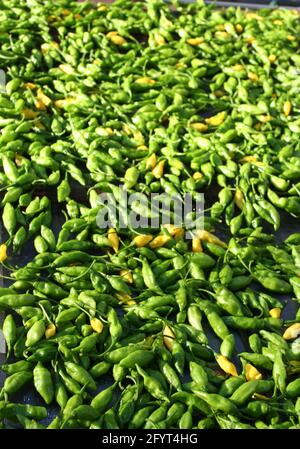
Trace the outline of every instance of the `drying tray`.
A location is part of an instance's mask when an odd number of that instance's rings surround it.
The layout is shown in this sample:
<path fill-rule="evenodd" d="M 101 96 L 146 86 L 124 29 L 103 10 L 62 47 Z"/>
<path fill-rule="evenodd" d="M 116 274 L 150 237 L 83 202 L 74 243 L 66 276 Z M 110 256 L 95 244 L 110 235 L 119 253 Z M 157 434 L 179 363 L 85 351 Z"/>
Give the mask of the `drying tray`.
<path fill-rule="evenodd" d="M 300 1 L 279 1 L 276 5 L 272 2 L 268 3 L 259 0 L 244 2 L 213 1 L 208 0 L 204 3 L 213 4 L 220 8 L 232 6 L 244 9 L 274 9 L 278 8 L 293 9 L 300 8 Z M 275 241 L 279 242 L 284 240 L 289 235 L 295 232 L 299 232 L 299 219 L 295 219 L 284 212 L 280 213 L 282 226 L 275 234 Z M 11 396 L 11 401 L 26 404 L 31 404 L 45 406 L 44 402 L 34 388 L 31 387 Z M 10 258 L 10 264 L 22 266 L 27 264 L 36 254 L 31 240 L 24 247 L 20 256 Z M 63 215 L 60 210 L 60 206 L 57 202 L 55 197 L 51 197 L 52 213 L 53 217 L 52 222 L 52 228 L 56 236 L 61 228 L 65 220 Z M 282 317 L 285 320 L 291 319 L 296 315 L 297 304 L 285 296 L 274 295 L 286 302 Z M 204 331 L 208 337 L 210 346 L 218 352 L 220 341 L 204 323 Z M 235 331 L 236 347 L 237 353 L 242 352 L 246 350 L 246 340 L 244 340 L 242 332 Z M 83 202 L 86 195 L 86 188 L 79 188 L 78 183 L 72 191 L 72 197 L 79 202 Z M 59 411 L 55 405 L 51 405 L 47 407 L 48 415 L 46 419 L 40 422 L 46 425 L 52 421 Z M 0 329 L 0 365 L 6 360 L 6 346 L 2 332 Z M 205 195 L 205 209 L 215 202 L 217 197 L 217 192 L 208 191 Z M 99 390 L 106 388 L 111 384 L 111 376 L 103 376 L 101 380 L 101 386 Z M 10 282 L 3 278 L 3 268 L 0 264 L 0 287 L 9 287 Z M 221 225 L 218 229 L 218 235 L 225 239 L 229 236 L 225 225 Z M 0 237 L 1 241 L 5 241 L 6 236 L 0 223 Z M 0 386 L 2 386 L 6 375 L 0 369 Z M 0 313 L 0 328 L 4 318 L 4 312 Z M 233 361 L 240 367 L 239 359 L 233 357 Z M 266 232 L 274 233 L 273 229 L 266 226 Z M 181 0 L 181 3 L 193 3 L 193 0 Z"/>

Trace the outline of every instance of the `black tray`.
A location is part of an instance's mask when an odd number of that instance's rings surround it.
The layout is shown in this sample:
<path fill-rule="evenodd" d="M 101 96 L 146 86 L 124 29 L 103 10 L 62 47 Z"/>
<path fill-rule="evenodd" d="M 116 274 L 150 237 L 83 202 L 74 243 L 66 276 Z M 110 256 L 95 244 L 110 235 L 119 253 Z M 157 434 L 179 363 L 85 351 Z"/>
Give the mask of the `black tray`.
<path fill-rule="evenodd" d="M 214 4 L 219 7 L 239 6 L 244 9 L 256 9 L 284 7 L 288 9 L 295 9 L 295 7 L 300 7 L 300 1 L 292 0 L 273 2 L 269 2 L 258 0 L 244 2 L 234 1 L 215 1 L 207 0 L 206 4 Z M 280 229 L 275 236 L 275 240 L 279 242 L 283 240 L 290 234 L 299 230 L 299 219 L 294 219 L 286 213 L 281 213 L 281 222 L 285 224 Z M 44 403 L 36 391 L 32 387 L 26 391 L 11 397 L 12 401 L 28 404 L 29 403 L 37 405 L 44 405 Z M 35 255 L 32 242 L 28 242 L 26 247 L 22 252 L 22 256 L 14 258 L 9 261 L 13 264 L 24 265 L 30 261 Z M 57 234 L 64 221 L 63 215 L 59 211 L 59 206 L 53 198 L 51 198 L 53 217 L 52 229 Z M 282 317 L 284 319 L 291 319 L 295 316 L 297 304 L 285 297 L 281 296 L 282 299 L 287 301 Z M 214 335 L 210 328 L 204 329 L 209 339 L 209 343 L 214 350 L 218 351 L 220 343 L 218 338 Z M 243 341 L 243 334 L 240 332 L 234 332 L 236 339 L 236 346 L 237 352 L 241 352 L 245 349 L 246 341 Z M 5 360 L 5 344 L 1 329 L 0 332 L 0 366 Z M 53 405 L 47 407 L 48 411 L 48 418 L 43 422 L 47 425 L 54 417 L 59 410 Z M 81 188 L 77 188 L 75 194 L 72 195 L 75 200 L 82 201 L 84 196 L 85 189 Z M 3 273 L 3 268 L 0 264 L 0 287 L 9 287 L 9 282 L 2 277 Z M 206 207 L 215 200 L 216 193 L 210 192 L 206 197 Z M 101 379 L 101 389 L 105 388 L 111 384 L 108 377 Z M 0 387 L 5 379 L 5 373 L 0 370 Z M 221 228 L 219 234 L 226 239 L 226 228 Z M 4 317 L 4 313 L 0 312 L 0 327 Z M 193 3 L 193 0 L 181 0 L 182 3 Z M 2 242 L 3 232 L 0 224 L 0 238 Z M 240 367 L 240 361 L 235 359 L 236 365 Z"/>

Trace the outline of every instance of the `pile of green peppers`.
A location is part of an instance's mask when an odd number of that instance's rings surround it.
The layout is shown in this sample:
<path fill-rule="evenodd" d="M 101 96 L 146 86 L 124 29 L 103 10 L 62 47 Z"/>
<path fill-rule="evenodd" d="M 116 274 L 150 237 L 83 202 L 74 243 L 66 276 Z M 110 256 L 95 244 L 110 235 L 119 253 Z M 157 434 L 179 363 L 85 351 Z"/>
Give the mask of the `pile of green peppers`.
<path fill-rule="evenodd" d="M 118 0 L 111 4 L 57 0 L 0 0 L 0 67 L 7 81 L 0 94 L 0 180 L 3 233 L 0 252 L 7 287 L 0 289 L 0 311 L 6 312 L 2 327 L 7 347 L 7 359 L 0 368 L 6 375 L 0 391 L 0 428 L 99 429 L 261 429 L 300 428 L 300 233 L 296 226 L 300 216 L 300 182 L 299 11 L 279 9 L 241 10 L 238 6 L 218 9 L 199 0 L 191 4 L 153 0 L 140 1 Z M 161 216 L 160 206 L 153 212 L 151 200 L 156 193 L 174 197 L 205 195 L 204 228 L 193 230 L 188 240 L 185 227 L 168 223 L 136 229 L 116 222 L 107 229 L 99 227 L 98 217 L 104 207 L 98 196 L 105 191 L 121 209 L 120 184 L 129 194 L 142 193 L 147 203 L 132 202 L 130 210 L 146 218 Z M 277 233 L 289 218 L 294 232 L 279 239 Z M 22 394 L 35 390 L 36 405 L 21 403 Z M 35 252 L 29 263 L 23 256 Z"/>

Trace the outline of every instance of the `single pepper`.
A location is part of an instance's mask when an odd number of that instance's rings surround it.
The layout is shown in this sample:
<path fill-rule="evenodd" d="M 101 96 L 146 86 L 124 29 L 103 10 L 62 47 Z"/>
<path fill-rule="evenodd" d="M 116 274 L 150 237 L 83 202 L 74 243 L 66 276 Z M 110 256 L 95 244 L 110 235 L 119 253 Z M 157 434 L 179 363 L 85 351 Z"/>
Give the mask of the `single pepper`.
<path fill-rule="evenodd" d="M 52 379 L 51 374 L 49 370 L 43 366 L 41 362 L 38 362 L 33 371 L 33 375 L 34 385 L 39 394 L 40 394 L 48 406 L 53 400 L 54 396 L 54 388 Z"/>
<path fill-rule="evenodd" d="M 10 314 L 5 317 L 5 319 L 3 323 L 2 330 L 8 349 L 7 355 L 9 356 L 17 339 L 17 329 L 13 316 Z"/>
<path fill-rule="evenodd" d="M 3 385 L 2 392 L 6 393 L 8 395 L 14 394 L 18 391 L 27 383 L 32 379 L 32 372 L 26 371 L 22 371 L 13 374 L 6 378 Z"/>
<path fill-rule="evenodd" d="M 113 396 L 113 393 L 116 386 L 116 384 L 114 384 L 109 387 L 104 390 L 103 390 L 95 396 L 91 402 L 91 406 L 95 409 L 96 409 L 98 413 L 102 413 L 107 410 L 107 408 L 112 400 Z"/>
<path fill-rule="evenodd" d="M 169 400 L 164 390 L 161 385 L 156 379 L 152 379 L 144 370 L 137 365 L 136 364 L 136 369 L 139 375 L 143 377 L 145 387 L 150 394 L 154 397 L 159 400 L 163 400 L 169 402 Z"/>
<path fill-rule="evenodd" d="M 67 372 L 74 380 L 90 389 L 95 390 L 96 390 L 97 387 L 93 379 L 89 373 L 83 368 L 80 366 L 72 362 L 65 362 L 65 368 Z"/>
<path fill-rule="evenodd" d="M 39 341 L 43 337 L 45 333 L 46 327 L 44 319 L 43 319 L 36 321 L 33 325 L 29 330 L 27 334 L 26 339 L 25 346 L 28 347 L 32 346 Z"/>

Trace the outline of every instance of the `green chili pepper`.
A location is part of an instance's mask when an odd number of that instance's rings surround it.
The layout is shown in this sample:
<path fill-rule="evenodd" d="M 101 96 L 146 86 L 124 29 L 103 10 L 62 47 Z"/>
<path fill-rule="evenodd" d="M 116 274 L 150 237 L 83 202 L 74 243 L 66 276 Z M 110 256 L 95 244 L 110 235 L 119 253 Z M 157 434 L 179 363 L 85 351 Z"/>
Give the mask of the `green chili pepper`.
<path fill-rule="evenodd" d="M 275 387 L 279 389 L 282 394 L 284 394 L 286 387 L 286 371 L 281 352 L 280 351 L 276 351 L 274 355 L 274 361 L 272 375 L 273 373 L 273 378 L 275 383 Z"/>
<path fill-rule="evenodd" d="M 8 395 L 14 394 L 18 391 L 27 383 L 32 379 L 32 372 L 26 371 L 22 371 L 13 374 L 6 378 L 3 385 L 3 391 Z"/>
<path fill-rule="evenodd" d="M 8 348 L 8 355 L 10 354 L 17 339 L 17 328 L 13 317 L 11 314 L 7 315 L 3 323 L 2 331 Z"/>
<path fill-rule="evenodd" d="M 41 320 L 36 321 L 33 325 L 29 330 L 27 334 L 26 339 L 25 346 L 28 347 L 32 346 L 39 341 L 43 337 L 45 333 L 46 327 L 44 320 L 45 319 L 41 319 Z"/>
<path fill-rule="evenodd" d="M 71 362 L 65 362 L 65 368 L 67 372 L 74 380 L 83 385 L 93 390 L 97 388 L 95 383 L 93 379 L 89 373 L 83 368 L 82 367 Z"/>
<path fill-rule="evenodd" d="M 239 413 L 237 408 L 235 404 L 232 400 L 225 398 L 217 394 L 207 393 L 198 391 L 194 394 L 198 397 L 205 401 L 209 406 L 210 407 L 215 410 L 219 410 L 229 414 L 239 415 Z"/>
<path fill-rule="evenodd" d="M 52 401 L 54 397 L 54 390 L 53 383 L 50 371 L 43 366 L 41 362 L 38 362 L 38 363 L 34 369 L 33 372 L 34 385 L 39 394 L 41 395 L 45 402 L 49 405 Z"/>
<path fill-rule="evenodd" d="M 136 368 L 139 375 L 143 377 L 144 381 L 144 385 L 147 390 L 151 395 L 157 399 L 162 400 L 169 402 L 169 400 L 166 395 L 166 393 L 159 382 L 155 379 L 153 379 L 141 368 L 137 365 L 136 364 Z"/>
<path fill-rule="evenodd" d="M 91 402 L 91 406 L 95 409 L 96 409 L 98 413 L 102 413 L 106 410 L 110 403 L 113 397 L 113 394 L 116 384 L 113 384 L 113 385 L 107 388 L 96 395 Z"/>

